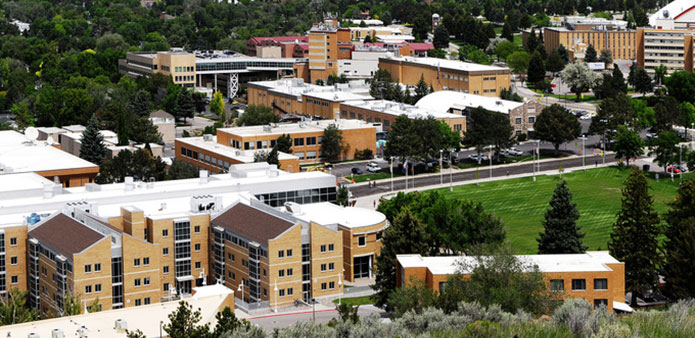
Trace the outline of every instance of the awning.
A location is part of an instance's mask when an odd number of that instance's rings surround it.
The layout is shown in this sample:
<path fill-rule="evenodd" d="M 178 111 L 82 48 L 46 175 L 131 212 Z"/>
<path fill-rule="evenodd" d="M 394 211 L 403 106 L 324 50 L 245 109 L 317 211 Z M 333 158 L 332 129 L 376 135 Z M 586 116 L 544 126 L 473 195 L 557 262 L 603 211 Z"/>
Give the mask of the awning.
<path fill-rule="evenodd" d="M 191 281 L 195 278 L 191 275 L 186 275 L 188 276 L 180 276 L 176 277 L 176 279 L 178 282 Z"/>
<path fill-rule="evenodd" d="M 630 306 L 625 303 L 616 301 L 613 301 L 613 309 L 616 310 L 632 313 L 634 311 Z"/>

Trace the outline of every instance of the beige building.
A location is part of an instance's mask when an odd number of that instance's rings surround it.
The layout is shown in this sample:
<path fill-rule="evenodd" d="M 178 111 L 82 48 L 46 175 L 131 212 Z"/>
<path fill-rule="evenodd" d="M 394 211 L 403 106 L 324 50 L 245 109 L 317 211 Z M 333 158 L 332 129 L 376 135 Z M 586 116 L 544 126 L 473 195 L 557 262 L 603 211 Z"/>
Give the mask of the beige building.
<path fill-rule="evenodd" d="M 348 101 L 340 104 L 340 115 L 341 119 L 355 119 L 365 121 L 368 123 L 381 123 L 383 131 L 388 131 L 390 127 L 395 121 L 397 117 L 404 115 L 412 119 L 424 119 L 432 117 L 437 120 L 445 123 L 453 130 L 459 132 L 465 131 L 466 125 L 466 119 L 463 115 L 458 115 L 446 112 L 442 112 L 425 109 L 412 105 L 383 100 L 371 100 L 367 101 Z"/>
<path fill-rule="evenodd" d="M 693 37 L 695 34 L 692 30 L 678 29 L 663 29 L 641 28 L 637 30 L 637 64 L 653 75 L 655 67 L 662 65 L 666 66 L 667 72 L 684 71 L 693 72 Z"/>
<path fill-rule="evenodd" d="M 416 58 L 410 57 L 379 58 L 379 68 L 390 72 L 394 81 L 410 86 L 415 86 L 421 78 L 436 91 L 447 90 L 478 95 L 498 97 L 501 89 L 510 88 L 510 69 L 505 67 L 490 66 L 472 63 L 427 57 Z"/>
<path fill-rule="evenodd" d="M 151 113 L 149 117 L 150 120 L 157 129 L 161 136 L 162 140 L 165 144 L 169 144 L 173 143 L 176 136 L 176 128 L 175 117 L 165 111 L 161 110 L 156 111 Z"/>
<path fill-rule="evenodd" d="M 572 59 L 583 60 L 587 47 L 592 44 L 598 55 L 605 49 L 610 50 L 613 60 L 635 60 L 637 53 L 637 38 L 636 31 L 632 30 L 616 30 L 589 28 L 579 29 L 570 29 L 563 27 L 545 27 L 543 36 L 546 50 L 548 54 L 562 45 L 568 50 Z M 523 31 L 524 42 L 528 35 L 528 31 Z"/>
<path fill-rule="evenodd" d="M 126 59 L 119 60 L 119 69 L 122 74 L 129 75 L 134 77 L 150 75 L 154 73 L 160 73 L 171 76 L 174 83 L 191 88 L 195 86 L 196 80 L 196 58 L 194 54 L 180 50 L 176 51 L 162 52 L 128 52 Z"/>

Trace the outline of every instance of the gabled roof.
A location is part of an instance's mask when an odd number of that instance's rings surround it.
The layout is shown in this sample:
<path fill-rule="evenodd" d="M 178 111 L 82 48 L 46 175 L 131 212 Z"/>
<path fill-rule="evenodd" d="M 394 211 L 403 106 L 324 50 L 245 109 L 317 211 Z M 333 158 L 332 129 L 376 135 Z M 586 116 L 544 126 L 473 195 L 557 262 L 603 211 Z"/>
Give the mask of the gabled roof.
<path fill-rule="evenodd" d="M 173 119 L 174 117 L 173 115 L 165 111 L 160 109 L 150 114 L 150 118 L 162 118 Z"/>
<path fill-rule="evenodd" d="M 105 237 L 105 236 L 93 230 L 76 220 L 64 214 L 59 213 L 43 222 L 36 228 L 28 233 L 29 235 L 37 239 L 59 253 L 69 258 L 74 254 L 79 253 Z"/>
<path fill-rule="evenodd" d="M 266 243 L 270 240 L 275 238 L 295 225 L 297 223 L 292 223 L 284 219 L 243 203 L 238 203 L 213 219 L 212 224 L 219 226 L 259 243 Z"/>

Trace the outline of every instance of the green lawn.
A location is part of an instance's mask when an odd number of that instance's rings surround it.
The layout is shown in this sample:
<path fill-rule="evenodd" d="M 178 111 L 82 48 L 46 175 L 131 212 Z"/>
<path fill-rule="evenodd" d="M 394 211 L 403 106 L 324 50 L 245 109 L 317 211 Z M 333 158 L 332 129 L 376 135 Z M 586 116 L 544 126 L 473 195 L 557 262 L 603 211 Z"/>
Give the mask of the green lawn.
<path fill-rule="evenodd" d="M 374 301 L 371 296 L 361 296 L 363 297 L 343 298 L 342 297 L 341 302 L 348 305 L 352 306 L 367 305 L 374 304 Z M 338 304 L 338 299 L 334 299 L 332 303 Z"/>
<path fill-rule="evenodd" d="M 538 233 L 542 230 L 542 223 L 545 211 L 555 186 L 560 180 L 559 176 L 537 176 L 537 182 L 533 182 L 531 177 L 483 183 L 479 186 L 473 185 L 456 186 L 451 194 L 446 188 L 439 191 L 450 198 L 462 198 L 481 202 L 486 209 L 502 219 L 507 230 L 507 237 L 513 250 L 520 254 L 536 254 Z M 564 174 L 563 179 L 567 180 L 580 213 L 579 223 L 586 234 L 584 242 L 591 250 L 606 249 L 609 235 L 621 202 L 621 190 L 623 183 L 629 172 L 615 168 L 601 168 Z M 672 201 L 677 192 L 678 176 L 673 183 L 662 174 L 660 182 L 649 179 L 651 190 L 654 197 L 656 210 L 661 214 L 667 210 L 666 203 Z"/>

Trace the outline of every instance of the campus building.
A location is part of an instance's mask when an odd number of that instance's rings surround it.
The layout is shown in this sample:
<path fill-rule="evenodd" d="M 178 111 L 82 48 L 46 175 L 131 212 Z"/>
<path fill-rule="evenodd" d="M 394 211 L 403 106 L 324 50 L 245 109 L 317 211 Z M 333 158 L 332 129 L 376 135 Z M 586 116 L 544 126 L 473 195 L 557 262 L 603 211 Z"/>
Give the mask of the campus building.
<path fill-rule="evenodd" d="M 440 91 L 429 94 L 421 99 L 416 104 L 417 107 L 440 113 L 448 113 L 468 117 L 469 111 L 478 107 L 481 107 L 487 110 L 501 113 L 507 115 L 510 123 L 514 128 L 515 135 L 526 134 L 532 133 L 534 130 L 533 126 L 537 117 L 546 106 L 542 102 L 532 101 L 528 101 L 520 102 L 505 100 L 498 98 L 482 96 L 450 91 Z"/>
<path fill-rule="evenodd" d="M 247 55 L 263 57 L 263 50 L 266 49 L 275 47 L 280 50 L 280 57 L 285 58 L 308 58 L 308 53 L 304 51 L 308 51 L 308 36 L 278 36 L 274 37 L 253 37 L 247 40 L 246 45 L 246 49 Z"/>
<path fill-rule="evenodd" d="M 353 46 L 351 42 L 350 33 L 350 29 L 341 27 L 336 19 L 326 19 L 324 22 L 313 25 L 308 34 L 309 48 L 309 59 L 308 64 L 309 82 L 315 83 L 318 80 L 326 81 L 329 75 L 335 75 L 339 73 L 338 64 L 338 59 L 350 59 Z M 295 77 L 301 77 L 298 73 L 296 70 Z"/>
<path fill-rule="evenodd" d="M 639 28 L 637 32 L 637 64 L 646 69 L 650 74 L 654 74 L 654 68 L 661 65 L 666 66 L 667 72 L 671 73 L 675 71 L 693 71 L 693 39 L 695 24 L 695 8 L 690 0 L 676 0 L 661 8 L 649 17 L 649 27 Z"/>
<path fill-rule="evenodd" d="M 371 26 L 367 27 L 349 27 L 350 35 L 350 39 L 353 41 L 363 41 L 368 35 L 371 40 L 375 40 L 377 36 L 391 36 L 406 35 L 403 26 Z"/>
<path fill-rule="evenodd" d="M 544 275 L 547 285 L 551 291 L 556 291 L 566 298 L 585 298 L 590 304 L 599 305 L 605 305 L 610 312 L 616 310 L 631 312 L 631 308 L 625 304 L 625 265 L 614 258 L 606 251 L 590 251 L 582 254 L 525 255 L 515 256 L 530 269 L 535 267 Z M 465 278 L 471 274 L 477 263 L 476 257 L 470 256 L 453 256 L 423 257 L 419 255 L 397 255 L 397 286 L 407 285 L 413 280 L 423 281 L 433 291 L 440 291 L 450 277 L 460 274 Z"/>
<path fill-rule="evenodd" d="M 287 58 L 282 57 L 264 58 L 246 56 L 229 51 L 199 52 L 187 52 L 180 49 L 164 52 L 130 52 L 126 54 L 126 58 L 119 60 L 119 73 L 132 77 L 148 76 L 154 73 L 160 73 L 172 77 L 173 82 L 188 88 L 201 87 L 222 92 L 225 97 L 235 97 L 240 87 L 244 87 L 247 82 L 279 78 L 293 75 L 293 67 L 296 63 L 305 61 L 307 59 Z"/>
<path fill-rule="evenodd" d="M 176 139 L 176 158 L 180 159 L 200 167 L 202 162 L 208 166 L 212 165 L 215 173 L 225 170 L 225 162 L 232 161 L 237 161 L 243 156 L 252 159 L 254 151 L 270 151 L 280 136 L 289 135 L 292 140 L 292 155 L 280 154 L 280 167 L 291 172 L 299 171 L 299 164 L 321 162 L 322 154 L 321 148 L 324 131 L 329 125 L 335 125 L 341 130 L 343 139 L 343 152 L 341 159 L 345 160 L 353 158 L 356 150 L 370 149 L 374 154 L 376 150 L 376 127 L 371 124 L 362 121 L 348 120 L 322 120 L 320 121 L 305 121 L 297 123 L 282 123 L 263 126 L 254 126 L 217 129 L 217 136 L 206 145 L 204 140 L 196 139 L 190 141 L 186 138 Z"/>
<path fill-rule="evenodd" d="M 384 131 L 388 131 L 390 127 L 395 121 L 397 117 L 404 115 L 412 119 L 424 119 L 432 117 L 447 124 L 452 130 L 460 132 L 465 131 L 466 125 L 466 119 L 463 115 L 458 115 L 447 112 L 434 111 L 407 104 L 384 100 L 365 100 L 361 101 L 347 101 L 340 104 L 340 115 L 341 119 L 355 119 L 364 121 L 368 123 L 381 123 Z"/>
<path fill-rule="evenodd" d="M 510 89 L 510 69 L 505 67 L 492 66 L 428 57 L 416 58 L 408 57 L 379 58 L 379 68 L 390 72 L 394 81 L 410 86 L 415 86 L 421 78 L 436 91 L 449 90 L 480 95 L 497 97 L 502 89 Z"/>
<path fill-rule="evenodd" d="M 593 26 L 589 28 L 545 27 L 543 36 L 546 51 L 549 53 L 557 49 L 561 44 L 567 49 L 572 60 L 583 60 L 587 49 L 591 44 L 599 56 L 602 50 L 610 50 L 613 60 L 634 60 L 637 54 L 636 43 L 637 42 L 636 31 L 627 29 L 615 30 L 610 29 L 605 26 Z M 528 35 L 528 31 L 524 31 L 523 36 L 525 39 Z"/>
<path fill-rule="evenodd" d="M 62 150 L 76 156 L 80 155 L 83 134 L 86 128 L 80 125 L 74 125 L 63 128 L 37 128 L 41 136 L 45 134 L 47 138 L 55 139 L 57 138 Z M 114 132 L 109 130 L 100 130 L 99 132 L 103 139 L 103 143 L 107 151 L 105 155 L 107 159 L 115 158 L 120 151 L 127 150 L 133 152 L 138 150 L 147 148 L 147 144 L 136 144 L 133 142 L 126 145 L 119 145 L 118 135 Z M 149 147 L 153 156 L 158 157 L 163 157 L 163 145 L 150 142 Z M 171 129 L 175 128 L 170 120 L 169 125 L 170 130 L 168 136 L 171 136 Z"/>
<path fill-rule="evenodd" d="M 93 181 L 99 171 L 99 166 L 67 152 L 61 150 L 52 139 L 39 140 L 40 135 L 35 139 L 29 139 L 24 135 L 15 131 L 0 131 L 0 176 L 13 175 L 20 173 L 34 173 L 67 187 L 77 187 L 82 186 Z"/>

